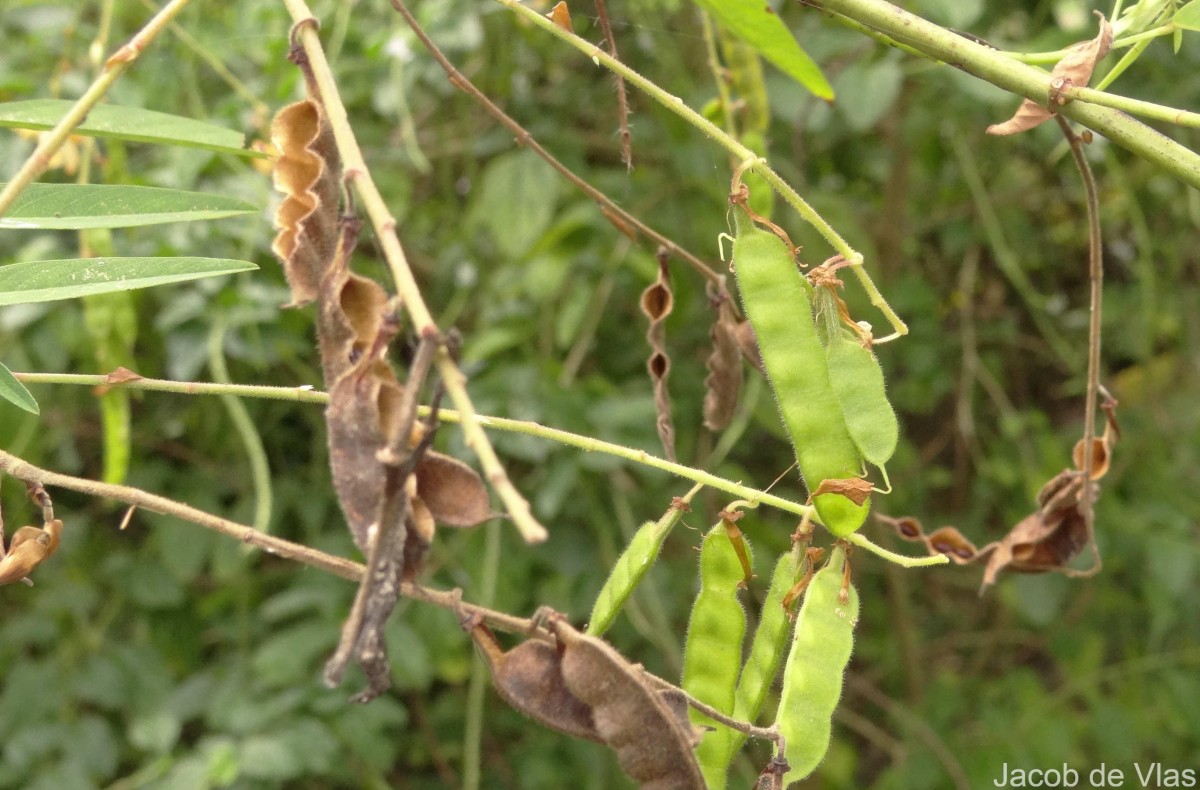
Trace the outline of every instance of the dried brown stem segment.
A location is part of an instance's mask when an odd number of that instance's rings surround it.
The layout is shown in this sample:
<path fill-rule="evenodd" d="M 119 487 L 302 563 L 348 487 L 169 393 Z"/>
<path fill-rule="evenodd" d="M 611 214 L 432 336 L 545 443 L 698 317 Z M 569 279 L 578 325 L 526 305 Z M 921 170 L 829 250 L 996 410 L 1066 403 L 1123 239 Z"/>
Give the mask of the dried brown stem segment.
<path fill-rule="evenodd" d="M 673 295 L 670 284 L 668 257 L 665 247 L 658 250 L 659 273 L 656 281 L 643 291 L 640 302 L 642 311 L 650 322 L 645 336 L 652 349 L 646 365 L 653 384 L 657 417 L 656 424 L 659 436 L 668 460 L 675 462 L 675 434 L 671 412 L 671 405 L 668 383 L 671 361 L 665 345 L 665 320 L 673 310 Z"/>

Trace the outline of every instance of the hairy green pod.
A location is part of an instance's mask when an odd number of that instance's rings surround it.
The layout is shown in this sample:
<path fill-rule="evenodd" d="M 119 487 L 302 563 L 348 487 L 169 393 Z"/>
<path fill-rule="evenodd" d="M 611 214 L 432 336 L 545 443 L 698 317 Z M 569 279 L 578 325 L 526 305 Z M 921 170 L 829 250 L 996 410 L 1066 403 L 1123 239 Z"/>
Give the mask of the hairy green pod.
<path fill-rule="evenodd" d="M 773 234 L 756 228 L 740 208 L 734 209 L 738 232 L 734 246 L 735 274 L 747 315 L 757 336 L 766 371 L 797 456 L 798 466 L 811 495 L 825 479 L 857 478 L 861 473 L 862 459 L 846 427 L 842 411 L 831 384 L 825 351 L 818 337 L 810 303 L 811 286 L 796 268 L 792 256 L 783 241 Z M 845 536 L 857 530 L 867 518 L 870 500 L 859 506 L 840 494 L 828 493 L 813 498 L 820 521 L 836 536 Z"/>
<path fill-rule="evenodd" d="M 737 677 L 746 627 L 745 613 L 736 593 L 743 578 L 743 568 L 722 521 L 704 536 L 700 552 L 700 589 L 695 600 L 688 627 L 681 687 L 691 696 L 728 715 L 733 713 Z M 709 790 L 723 790 L 726 784 L 726 772 L 734 751 L 733 731 L 692 710 L 688 712 L 694 723 L 715 728 L 705 733 L 696 751 L 696 756 Z"/>
<path fill-rule="evenodd" d="M 657 522 L 646 522 L 637 530 L 626 549 L 617 561 L 597 596 L 586 630 L 587 635 L 600 636 L 607 631 L 638 585 L 655 562 L 667 535 L 679 518 L 680 511 L 672 508 L 665 517 Z"/>
<path fill-rule="evenodd" d="M 796 552 L 787 551 L 777 561 L 748 656 L 740 674 L 735 694 L 733 718 L 754 724 L 760 714 L 772 684 L 779 671 L 791 633 L 792 624 L 783 605 L 784 597 L 795 582 L 799 568 Z M 745 741 L 746 735 L 735 732 L 732 757 Z"/>
<path fill-rule="evenodd" d="M 784 671 L 783 686 L 776 722 L 785 739 L 786 755 L 790 768 L 784 779 L 784 786 L 810 774 L 824 758 L 830 743 L 833 713 L 841 694 L 843 679 L 853 648 L 853 633 L 859 614 L 859 599 L 854 586 L 848 585 L 846 601 L 840 600 L 846 559 L 844 550 L 838 546 L 834 551 L 828 564 L 816 573 L 808 587 L 796 622 L 793 642 Z"/>
<path fill-rule="evenodd" d="M 900 434 L 896 416 L 887 397 L 883 371 L 875 355 L 856 340 L 844 334 L 831 341 L 826 350 L 830 380 L 843 414 L 847 429 L 854 443 L 865 460 L 882 468 L 895 452 Z"/>

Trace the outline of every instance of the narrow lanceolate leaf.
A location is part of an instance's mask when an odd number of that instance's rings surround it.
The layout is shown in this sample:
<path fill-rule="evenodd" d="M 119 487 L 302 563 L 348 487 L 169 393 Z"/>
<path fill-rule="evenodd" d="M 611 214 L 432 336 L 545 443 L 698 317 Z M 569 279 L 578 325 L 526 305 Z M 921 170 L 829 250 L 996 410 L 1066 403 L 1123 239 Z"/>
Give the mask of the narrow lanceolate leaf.
<path fill-rule="evenodd" d="M 818 66 L 800 46 L 776 13 L 762 0 L 695 0 L 720 24 L 751 45 L 767 60 L 801 84 L 819 98 L 832 101 L 835 93 Z"/>
<path fill-rule="evenodd" d="M 256 264 L 238 260 L 192 257 L 108 257 L 100 258 L 38 261 L 0 266 L 0 306 L 15 304 L 69 299 L 92 294 L 143 288 L 257 269 Z"/>
<path fill-rule="evenodd" d="M 83 123 L 74 129 L 73 134 L 191 147 L 255 157 L 265 156 L 244 147 L 244 135 L 238 131 L 189 118 L 139 108 L 102 104 L 93 108 Z M 0 103 L 0 126 L 41 130 L 51 130 L 67 113 L 74 103 L 67 100 L 38 99 L 15 102 Z"/>
<path fill-rule="evenodd" d="M 0 398 L 34 414 L 39 414 L 39 408 L 34 398 L 20 381 L 16 379 L 6 366 L 0 363 Z"/>
<path fill-rule="evenodd" d="M 0 221 L 0 229 L 78 229 L 131 227 L 176 222 L 214 219 L 257 212 L 256 206 L 239 199 L 227 196 L 150 187 L 118 185 L 43 184 L 36 183 L 28 185 Z"/>

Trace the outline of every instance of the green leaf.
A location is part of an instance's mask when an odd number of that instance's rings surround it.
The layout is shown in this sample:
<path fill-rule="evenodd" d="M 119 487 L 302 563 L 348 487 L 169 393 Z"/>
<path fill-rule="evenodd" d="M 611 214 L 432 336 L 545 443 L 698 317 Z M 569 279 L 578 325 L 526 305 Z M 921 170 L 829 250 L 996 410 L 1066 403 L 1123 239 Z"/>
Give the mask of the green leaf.
<path fill-rule="evenodd" d="M 1196 31 L 1200 31 L 1200 0 L 1192 0 L 1177 11 L 1172 20 L 1176 28 Z"/>
<path fill-rule="evenodd" d="M 85 295 L 149 287 L 257 269 L 256 264 L 238 260 L 192 257 L 113 257 L 26 262 L 0 266 L 0 306 L 75 298 Z"/>
<path fill-rule="evenodd" d="M 16 379 L 6 366 L 0 363 L 0 397 L 33 414 L 39 414 L 39 408 L 34 398 L 20 381 Z"/>
<path fill-rule="evenodd" d="M 4 216 L 0 218 L 0 229 L 75 229 L 131 227 L 176 222 L 214 219 L 257 212 L 257 206 L 229 196 L 141 186 L 114 185 L 41 184 L 35 183 L 27 186 Z"/>
<path fill-rule="evenodd" d="M 709 12 L 717 22 L 754 47 L 762 56 L 820 98 L 831 101 L 834 97 L 834 91 L 817 65 L 799 45 L 786 26 L 764 0 L 694 0 Z"/>
<path fill-rule="evenodd" d="M 511 259 L 523 256 L 547 230 L 553 219 L 561 182 L 556 173 L 532 151 L 518 150 L 496 156 L 488 165 L 483 175 L 480 189 L 474 196 L 468 220 L 470 224 L 486 228 L 503 254 Z"/>
<path fill-rule="evenodd" d="M 264 154 L 244 148 L 244 135 L 237 131 L 193 119 L 135 107 L 101 104 L 91 110 L 83 123 L 72 131 L 76 134 L 143 142 L 176 145 L 264 158 Z M 68 100 L 38 99 L 15 102 L 0 103 L 0 126 L 41 130 L 51 130 L 67 113 L 74 103 Z"/>

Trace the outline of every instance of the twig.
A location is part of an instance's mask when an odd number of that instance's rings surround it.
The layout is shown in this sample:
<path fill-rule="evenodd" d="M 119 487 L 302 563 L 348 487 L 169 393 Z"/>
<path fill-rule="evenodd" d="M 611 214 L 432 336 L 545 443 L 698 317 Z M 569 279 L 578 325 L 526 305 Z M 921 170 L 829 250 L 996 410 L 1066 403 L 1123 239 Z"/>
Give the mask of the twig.
<path fill-rule="evenodd" d="M 345 169 L 347 182 L 352 184 L 369 216 L 401 300 L 420 336 L 439 331 L 423 299 L 396 232 L 396 220 L 391 214 L 369 171 L 351 125 L 318 36 L 316 20 L 304 0 L 284 0 L 295 25 L 295 36 L 305 51 Z M 465 444 L 476 453 L 488 482 L 500 497 L 523 539 L 529 543 L 543 542 L 548 536 L 546 529 L 534 517 L 528 502 L 513 486 L 492 446 L 479 424 L 476 411 L 465 386 L 466 378 L 442 347 L 434 358 L 442 381 L 456 408 L 462 416 L 461 425 Z"/>
<path fill-rule="evenodd" d="M 109 484 L 50 471 L 31 464 L 0 449 L 0 471 L 26 482 L 40 483 L 97 497 L 115 500 L 153 512 L 174 517 L 217 532 L 271 554 L 302 563 L 354 582 L 360 582 L 366 569 L 362 564 L 258 531 L 251 527 L 231 521 L 168 498 L 129 486 Z M 552 639 L 547 633 L 534 630 L 530 620 L 463 602 L 458 591 L 444 591 L 406 582 L 400 586 L 403 596 L 451 610 L 480 616 L 489 627 L 512 633 L 531 634 L 537 638 Z"/>
<path fill-rule="evenodd" d="M 1082 148 L 1082 142 L 1062 116 L 1056 114 L 1055 118 L 1069 143 L 1073 158 L 1082 178 L 1085 190 L 1089 232 L 1089 272 L 1090 294 L 1089 337 L 1083 442 L 1083 483 L 1080 505 L 1094 561 L 1093 565 L 1079 574 L 1090 576 L 1101 571 L 1102 560 L 1095 542 L 1094 523 L 1093 479 L 1095 424 L 1099 386 L 1103 274 L 1102 243 L 1097 186 L 1091 169 Z"/>
<path fill-rule="evenodd" d="M 598 204 L 602 214 L 624 235 L 633 236 L 635 230 L 660 245 L 666 247 L 672 256 L 682 259 L 708 280 L 715 282 L 721 277 L 707 264 L 698 257 L 648 226 L 635 216 L 621 207 L 605 194 L 573 172 L 542 146 L 524 127 L 495 104 L 453 65 L 422 28 L 402 0 L 391 0 L 393 8 L 405 19 L 414 33 L 446 73 L 451 84 L 468 94 L 492 116 L 514 134 L 517 144 L 532 151 Z"/>
<path fill-rule="evenodd" d="M 633 167 L 632 161 L 631 142 L 628 120 L 629 112 L 624 79 L 618 74 L 614 74 L 618 97 L 620 131 L 622 151 L 622 162 L 626 165 L 627 171 L 632 171 Z M 605 38 L 609 54 L 615 59 L 619 59 L 616 45 L 607 11 L 605 0 L 595 0 L 595 4 L 601 29 Z"/>
<path fill-rule="evenodd" d="M 72 131 L 84 121 L 88 113 L 106 94 L 111 87 L 155 37 L 183 10 L 190 0 L 172 0 L 111 57 L 106 62 L 103 70 L 55 127 L 49 132 L 0 193 L 0 215 L 4 214 L 28 184 L 35 180 L 46 168 L 53 157 L 66 141 Z"/>
<path fill-rule="evenodd" d="M 713 720 L 750 737 L 774 742 L 781 753 L 785 750 L 785 739 L 776 726 L 760 727 L 734 718 L 692 696 L 685 691 L 643 669 L 643 673 L 650 685 L 655 687 L 660 691 L 665 691 L 677 695 L 691 707 Z"/>
<path fill-rule="evenodd" d="M 750 502 L 764 504 L 799 516 L 812 515 L 812 507 L 728 480 L 704 471 L 655 457 L 644 451 L 526 421 L 477 414 L 478 423 L 483 427 L 539 437 L 590 452 L 598 452 L 622 458 L 721 490 Z M 187 394 L 215 394 L 223 392 L 236 395 L 291 400 L 323 404 L 328 403 L 328 395 L 322 392 L 295 388 L 240 385 L 222 385 L 194 382 L 178 382 L 150 379 L 136 379 L 120 384 L 131 388 Z M 882 548 L 860 534 L 856 533 L 846 539 L 883 558 L 907 568 L 931 566 L 945 564 L 949 560 L 943 555 L 932 557 L 908 557 Z M 26 383 L 51 383 L 93 386 L 112 383 L 104 375 L 13 373 L 17 379 Z M 460 414 L 455 410 L 438 409 L 438 419 L 456 424 L 462 420 Z M 420 407 L 419 413 L 427 414 L 427 407 Z"/>

